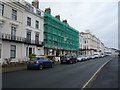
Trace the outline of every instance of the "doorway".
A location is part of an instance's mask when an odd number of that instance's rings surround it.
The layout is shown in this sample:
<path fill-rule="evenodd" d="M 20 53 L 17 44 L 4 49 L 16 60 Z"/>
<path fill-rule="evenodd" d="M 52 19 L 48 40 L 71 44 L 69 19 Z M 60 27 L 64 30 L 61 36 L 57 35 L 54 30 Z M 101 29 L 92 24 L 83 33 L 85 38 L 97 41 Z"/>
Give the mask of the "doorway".
<path fill-rule="evenodd" d="M 32 54 L 32 48 L 30 46 L 29 51 L 29 55 Z"/>

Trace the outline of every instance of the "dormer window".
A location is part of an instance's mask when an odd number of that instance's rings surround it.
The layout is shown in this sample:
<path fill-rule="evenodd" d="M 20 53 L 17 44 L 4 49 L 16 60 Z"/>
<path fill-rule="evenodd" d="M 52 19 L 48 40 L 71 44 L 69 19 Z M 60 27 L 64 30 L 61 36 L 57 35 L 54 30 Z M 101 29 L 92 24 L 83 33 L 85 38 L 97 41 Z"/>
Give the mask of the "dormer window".
<path fill-rule="evenodd" d="M 41 12 L 38 10 L 36 10 L 36 14 L 40 16 L 41 16 Z"/>
<path fill-rule="evenodd" d="M 30 11 L 33 12 L 34 9 L 33 8 L 30 4 L 26 4 L 26 8 Z"/>

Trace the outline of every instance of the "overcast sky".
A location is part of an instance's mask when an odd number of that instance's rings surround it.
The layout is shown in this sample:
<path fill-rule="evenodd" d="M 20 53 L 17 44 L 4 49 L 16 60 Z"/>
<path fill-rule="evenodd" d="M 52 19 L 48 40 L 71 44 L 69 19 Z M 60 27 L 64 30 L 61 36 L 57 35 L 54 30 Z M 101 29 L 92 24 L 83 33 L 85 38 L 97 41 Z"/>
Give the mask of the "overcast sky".
<path fill-rule="evenodd" d="M 82 31 L 86 31 L 84 30 L 88 29 L 102 41 L 105 45 L 105 46 L 114 48 L 118 48 L 118 2 L 112 2 L 118 0 L 105 0 L 106 2 L 103 1 L 99 2 L 94 0 L 90 0 L 89 2 L 86 0 L 84 0 L 84 3 L 82 0 L 78 1 L 74 0 L 63 0 L 65 1 L 57 0 L 40 0 L 40 9 L 42 10 L 46 10 L 44 9 L 50 7 L 52 11 L 51 11 L 53 16 L 58 15 L 62 16 L 61 17 L 61 20 L 67 19 L 69 25 L 76 29 L 77 30 L 81 32 Z M 33 0 L 25 0 L 30 2 Z"/>

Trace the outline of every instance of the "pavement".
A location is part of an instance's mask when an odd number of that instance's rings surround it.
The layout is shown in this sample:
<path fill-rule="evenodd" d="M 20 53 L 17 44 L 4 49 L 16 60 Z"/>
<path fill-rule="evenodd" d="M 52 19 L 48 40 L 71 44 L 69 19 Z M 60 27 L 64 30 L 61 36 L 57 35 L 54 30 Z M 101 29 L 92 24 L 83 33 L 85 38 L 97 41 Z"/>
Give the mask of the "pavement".
<path fill-rule="evenodd" d="M 91 85 L 86 88 L 118 88 L 118 85 L 120 89 L 120 86 L 118 84 L 118 74 L 119 76 L 118 71 L 118 59 L 120 64 L 120 58 L 116 57 L 114 57 L 109 63 L 105 65 L 99 73 L 96 78 Z"/>
<path fill-rule="evenodd" d="M 22 64 L 20 65 L 15 65 L 4 67 L 3 66 L 1 70 L 0 68 L 0 71 L 2 71 L 2 73 L 12 72 L 16 71 L 25 70 L 27 69 L 26 65 L 28 64 Z M 55 65 L 60 64 L 60 62 L 56 62 L 54 63 Z"/>
<path fill-rule="evenodd" d="M 113 58 L 111 57 L 108 56 L 108 57 L 101 58 L 89 60 L 90 61 L 79 62 L 75 64 L 59 64 L 54 66 L 54 68 L 49 68 L 42 70 L 24 70 L 13 72 L 7 73 L 3 73 L 2 76 L 2 87 L 5 88 L 82 88 L 85 84 L 94 74 L 103 64 Z"/>
<path fill-rule="evenodd" d="M 26 65 L 19 65 L 15 66 L 11 66 L 7 67 L 2 67 L 2 69 L 1 69 L 3 73 L 16 71 L 23 70 L 27 69 L 26 68 Z"/>

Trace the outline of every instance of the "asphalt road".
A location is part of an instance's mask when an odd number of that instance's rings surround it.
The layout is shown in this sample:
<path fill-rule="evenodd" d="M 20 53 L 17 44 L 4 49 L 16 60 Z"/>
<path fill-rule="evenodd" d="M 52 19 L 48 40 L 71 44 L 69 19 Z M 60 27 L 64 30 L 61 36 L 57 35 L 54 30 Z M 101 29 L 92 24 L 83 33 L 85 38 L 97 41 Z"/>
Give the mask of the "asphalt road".
<path fill-rule="evenodd" d="M 26 70 L 13 72 L 7 73 L 3 73 L 2 76 L 2 84 L 3 88 L 82 88 L 85 83 L 89 80 L 98 69 L 101 65 L 102 65 L 107 61 L 113 58 L 111 57 L 105 57 L 103 58 L 95 59 L 87 61 L 81 62 L 79 62 L 75 64 L 63 64 L 55 65 L 54 68 L 48 68 L 41 71 L 39 70 Z"/>
<path fill-rule="evenodd" d="M 90 86 L 89 88 L 118 88 L 119 84 L 118 86 L 118 61 L 120 58 L 116 57 L 115 57 L 107 64 L 106 64 L 98 74 L 96 79 L 94 81 Z"/>

